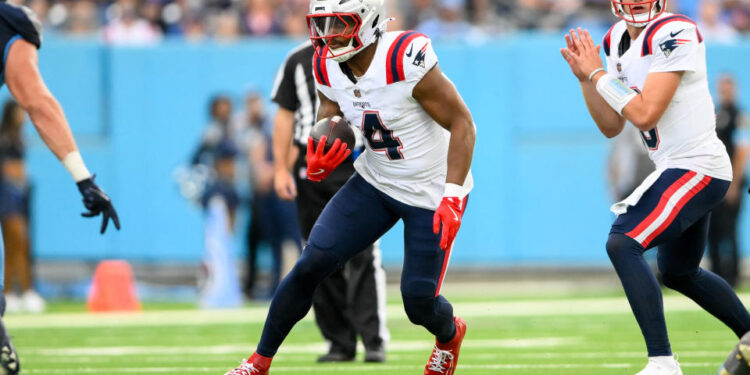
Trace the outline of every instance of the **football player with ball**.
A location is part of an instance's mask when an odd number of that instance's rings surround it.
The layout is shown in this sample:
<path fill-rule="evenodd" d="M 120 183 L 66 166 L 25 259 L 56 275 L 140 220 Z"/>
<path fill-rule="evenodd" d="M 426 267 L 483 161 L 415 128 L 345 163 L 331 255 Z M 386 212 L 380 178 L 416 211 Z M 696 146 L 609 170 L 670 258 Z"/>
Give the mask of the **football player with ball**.
<path fill-rule="evenodd" d="M 425 327 L 437 339 L 424 371 L 426 375 L 453 374 L 457 365 L 460 347 L 466 332 L 466 322 L 454 315 L 452 305 L 439 293 L 452 248 L 473 182 L 470 171 L 475 137 L 475 128 L 470 112 L 451 81 L 441 72 L 429 38 L 416 32 L 386 32 L 387 18 L 384 0 L 343 1 L 335 0 L 312 0 L 308 20 L 312 41 L 317 50 L 313 62 L 320 102 L 318 119 L 332 118 L 326 124 L 338 123 L 343 119 L 363 130 L 367 150 L 355 161 L 356 174 L 345 184 L 328 204 L 316 223 L 301 257 L 291 272 L 282 282 L 273 299 L 257 350 L 248 360 L 227 374 L 234 375 L 268 374 L 272 359 L 294 325 L 309 312 L 315 288 L 328 274 L 379 238 L 400 220 L 404 222 L 404 260 L 401 288 L 406 314 L 413 323 Z M 322 136 L 316 146 L 310 138 L 307 153 L 309 179 L 321 181 L 351 152 L 339 138 L 329 144 L 327 136 Z"/>

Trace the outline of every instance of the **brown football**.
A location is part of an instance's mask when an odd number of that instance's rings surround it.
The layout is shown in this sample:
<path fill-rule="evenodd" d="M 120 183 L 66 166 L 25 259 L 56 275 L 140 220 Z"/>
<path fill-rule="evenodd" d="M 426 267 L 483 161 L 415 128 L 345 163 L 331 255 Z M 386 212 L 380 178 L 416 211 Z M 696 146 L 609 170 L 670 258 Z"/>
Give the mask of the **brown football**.
<path fill-rule="evenodd" d="M 317 148 L 318 143 L 322 136 L 326 136 L 326 141 L 325 152 L 327 152 L 333 144 L 336 139 L 340 139 L 342 143 L 346 143 L 349 150 L 352 150 L 355 145 L 355 136 L 353 131 L 350 127 L 349 122 L 345 119 L 339 116 L 333 116 L 318 121 L 312 128 L 310 135 L 313 139 L 314 147 Z"/>

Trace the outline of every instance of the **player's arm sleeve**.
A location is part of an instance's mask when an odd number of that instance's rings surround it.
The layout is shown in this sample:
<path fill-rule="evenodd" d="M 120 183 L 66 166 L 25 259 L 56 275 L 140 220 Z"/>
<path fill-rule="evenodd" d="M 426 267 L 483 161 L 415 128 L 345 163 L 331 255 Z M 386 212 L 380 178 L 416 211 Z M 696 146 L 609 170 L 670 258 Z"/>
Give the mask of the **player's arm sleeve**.
<path fill-rule="evenodd" d="M 293 55 L 289 55 L 286 59 L 277 73 L 271 96 L 271 100 L 279 105 L 280 107 L 290 111 L 295 111 L 299 108 L 300 104 L 297 94 L 297 90 L 295 82 L 295 75 L 298 64 L 294 63 L 293 59 Z"/>
<path fill-rule="evenodd" d="M 410 45 L 406 47 L 406 52 L 403 57 L 404 74 L 407 82 L 414 86 L 425 77 L 424 76 L 438 64 L 438 59 L 432 45 L 432 41 L 427 36 L 419 36 L 412 41 Z"/>
<path fill-rule="evenodd" d="M 700 65 L 701 54 L 699 53 L 702 41 L 702 37 L 694 24 L 685 22 L 673 22 L 657 30 L 650 43 L 650 48 L 653 58 L 649 73 L 666 72 L 691 71 L 697 70 Z"/>

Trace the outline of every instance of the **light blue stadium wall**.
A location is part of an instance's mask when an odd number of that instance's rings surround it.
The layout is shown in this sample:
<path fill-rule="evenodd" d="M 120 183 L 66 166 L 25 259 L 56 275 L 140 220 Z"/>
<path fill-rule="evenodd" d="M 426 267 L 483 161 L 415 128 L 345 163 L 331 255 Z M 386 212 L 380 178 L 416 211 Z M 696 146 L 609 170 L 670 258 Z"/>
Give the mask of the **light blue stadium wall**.
<path fill-rule="evenodd" d="M 30 169 L 36 189 L 33 204 L 34 244 L 39 260 L 124 258 L 136 261 L 196 262 L 203 248 L 201 214 L 180 196 L 171 173 L 189 157 L 206 121 L 207 100 L 215 93 L 225 92 L 239 99 L 249 85 L 269 92 L 278 65 L 295 42 L 284 40 L 249 41 L 233 44 L 188 44 L 170 41 L 154 48 L 107 48 L 90 41 L 48 40 L 41 53 L 41 67 L 50 87 L 64 106 L 89 167 L 99 175 L 97 181 L 110 193 L 119 211 L 124 230 L 98 236 L 98 222 L 81 219 L 79 196 L 68 175 L 34 135 L 30 135 Z M 472 111 L 479 130 L 473 168 L 476 184 L 453 256 L 453 264 L 472 265 L 542 264 L 555 265 L 607 263 L 604 245 L 611 220 L 605 177 L 608 141 L 599 134 L 586 112 L 578 85 L 559 55 L 561 35 L 525 35 L 499 40 L 480 46 L 435 43 L 443 69 L 455 82 Z M 737 74 L 744 90 L 743 107 L 750 109 L 750 77 L 745 66 L 750 59 L 750 43 L 732 47 L 714 47 L 709 50 L 709 66 L 711 78 L 726 70 Z M 382 242 L 386 263 L 399 264 L 402 257 L 401 228 L 394 229 Z M 750 247 L 750 224 L 742 222 L 742 243 Z"/>

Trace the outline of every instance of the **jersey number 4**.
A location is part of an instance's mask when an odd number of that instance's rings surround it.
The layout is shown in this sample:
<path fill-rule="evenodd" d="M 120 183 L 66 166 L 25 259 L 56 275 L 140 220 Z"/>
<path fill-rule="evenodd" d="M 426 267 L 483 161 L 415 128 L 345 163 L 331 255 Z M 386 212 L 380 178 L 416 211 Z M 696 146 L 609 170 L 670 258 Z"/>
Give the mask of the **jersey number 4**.
<path fill-rule="evenodd" d="M 648 148 L 650 150 L 654 151 L 658 149 L 659 145 L 659 135 L 656 127 L 648 132 L 640 132 L 641 136 Z"/>
<path fill-rule="evenodd" d="M 386 128 L 382 121 L 378 112 L 372 111 L 364 112 L 362 126 L 364 135 L 371 149 L 375 151 L 384 151 L 390 160 L 400 160 L 405 158 L 400 151 L 403 147 L 399 138 L 393 136 L 393 131 Z"/>

